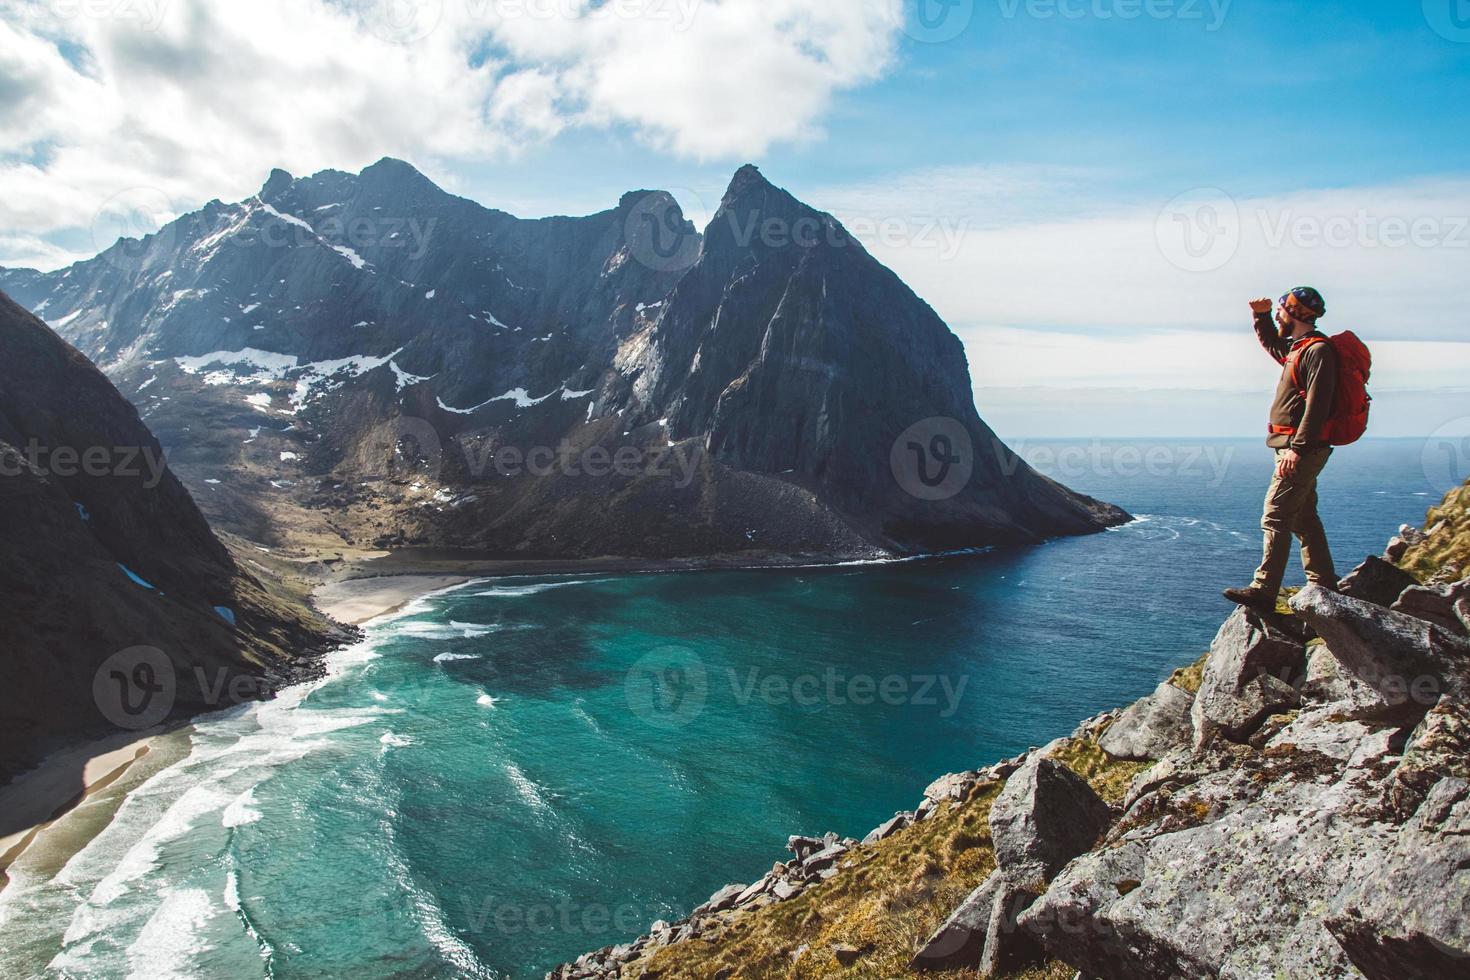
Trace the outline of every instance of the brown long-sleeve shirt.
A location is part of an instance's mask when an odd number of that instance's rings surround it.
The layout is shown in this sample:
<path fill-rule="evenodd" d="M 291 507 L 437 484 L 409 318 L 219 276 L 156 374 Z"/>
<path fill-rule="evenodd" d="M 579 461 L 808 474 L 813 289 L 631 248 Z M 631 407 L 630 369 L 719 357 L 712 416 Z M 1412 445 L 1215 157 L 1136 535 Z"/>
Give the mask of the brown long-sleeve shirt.
<path fill-rule="evenodd" d="M 1275 449 L 1288 448 L 1301 452 L 1328 447 L 1328 443 L 1321 438 L 1322 429 L 1332 412 L 1338 383 L 1339 363 L 1337 352 L 1331 343 L 1316 343 L 1301 351 L 1308 338 L 1326 336 L 1316 330 L 1294 343 L 1281 337 L 1270 313 L 1256 315 L 1254 326 L 1261 345 L 1284 369 L 1270 413 L 1271 425 L 1296 429 L 1292 434 L 1271 432 L 1267 444 Z M 1297 362 L 1293 381 L 1292 361 Z"/>

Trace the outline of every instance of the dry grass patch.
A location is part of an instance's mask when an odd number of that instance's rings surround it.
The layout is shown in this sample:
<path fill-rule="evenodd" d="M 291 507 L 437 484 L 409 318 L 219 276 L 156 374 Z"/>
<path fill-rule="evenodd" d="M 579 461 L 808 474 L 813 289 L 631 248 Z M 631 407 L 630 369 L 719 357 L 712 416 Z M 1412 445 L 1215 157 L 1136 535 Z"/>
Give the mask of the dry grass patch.
<path fill-rule="evenodd" d="M 1123 801 L 1134 778 L 1141 772 L 1153 766 L 1153 761 L 1134 762 L 1115 759 L 1102 750 L 1095 739 L 1070 739 L 1050 756 L 1084 778 L 1101 798 L 1112 805 Z"/>
<path fill-rule="evenodd" d="M 666 979 L 685 978 L 707 980 L 727 970 L 730 978 L 811 978 L 838 977 L 877 980 L 917 975 L 907 967 L 915 951 L 951 912 L 995 867 L 989 831 L 989 809 L 1002 784 L 990 783 L 977 788 L 971 798 L 958 805 L 943 802 L 935 816 L 902 831 L 886 841 L 858 847 L 840 862 L 840 872 L 828 881 L 812 885 L 788 901 L 732 916 L 730 926 L 713 941 L 698 939 L 663 949 L 624 975 Z M 842 965 L 832 950 L 841 945 L 863 951 L 849 966 Z M 923 975 L 938 978 L 975 977 L 973 969 Z"/>
<path fill-rule="evenodd" d="M 1209 657 L 1208 651 L 1191 666 L 1175 670 L 1169 679 L 1171 685 L 1192 694 L 1197 694 L 1201 688 L 1204 668 Z"/>

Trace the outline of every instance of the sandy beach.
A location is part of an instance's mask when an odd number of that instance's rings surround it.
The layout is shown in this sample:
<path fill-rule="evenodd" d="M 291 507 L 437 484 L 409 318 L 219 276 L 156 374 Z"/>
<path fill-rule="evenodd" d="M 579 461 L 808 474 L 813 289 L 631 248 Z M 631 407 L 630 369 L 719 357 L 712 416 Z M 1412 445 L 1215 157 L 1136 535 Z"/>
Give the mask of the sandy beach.
<path fill-rule="evenodd" d="M 397 612 L 416 598 L 470 581 L 470 576 L 406 574 L 340 581 L 321 586 L 313 596 L 314 603 L 323 613 L 339 622 L 355 626 Z"/>
<path fill-rule="evenodd" d="M 161 731 L 154 729 L 144 733 L 125 733 L 60 751 L 46 758 L 39 766 L 0 789 L 0 812 L 4 812 L 7 831 L 0 839 L 0 875 L 6 870 L 47 826 L 124 775 L 130 767 L 149 752 L 151 740 Z"/>

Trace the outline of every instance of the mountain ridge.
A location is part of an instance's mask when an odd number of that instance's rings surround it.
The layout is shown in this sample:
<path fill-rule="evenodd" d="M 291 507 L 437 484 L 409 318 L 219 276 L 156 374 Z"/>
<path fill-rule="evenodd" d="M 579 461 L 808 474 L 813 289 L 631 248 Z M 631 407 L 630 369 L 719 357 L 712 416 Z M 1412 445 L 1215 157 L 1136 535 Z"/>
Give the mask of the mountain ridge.
<path fill-rule="evenodd" d="M 256 196 L 235 204 L 213 202 L 142 240 L 121 240 L 95 258 L 49 275 L 0 270 L 0 279 L 113 376 L 160 434 L 211 520 L 227 530 L 285 545 L 458 547 L 501 558 L 667 558 L 775 554 L 839 558 L 909 555 L 1095 531 L 1127 519 L 1122 512 L 1058 486 L 1017 459 L 976 414 L 963 347 L 936 313 L 831 217 L 800 202 L 748 164 L 736 171 L 716 216 L 701 234 L 666 191 L 630 191 L 612 208 L 589 216 L 522 219 L 449 194 L 404 162 L 387 157 L 356 175 L 329 170 L 302 178 L 274 170 Z M 693 483 L 680 487 L 642 470 L 589 480 L 589 467 L 531 477 L 487 472 L 483 460 L 566 445 L 576 454 L 647 459 L 673 448 L 702 460 Z M 965 478 L 937 495 L 919 483 L 897 446 L 906 429 L 937 420 L 941 429 L 908 439 L 916 448 L 960 446 Z"/>
<path fill-rule="evenodd" d="M 0 329 L 7 353 L 0 366 L 0 529 L 7 543 L 0 561 L 0 631 L 5 637 L 8 682 L 0 693 L 0 783 L 78 735 L 144 729 L 173 719 L 264 695 L 319 671 L 320 654 L 350 637 L 265 575 L 252 572 L 215 536 L 167 464 L 163 451 L 131 406 L 93 365 L 40 321 L 0 293 Z M 145 675 L 158 697 L 128 684 Z"/>

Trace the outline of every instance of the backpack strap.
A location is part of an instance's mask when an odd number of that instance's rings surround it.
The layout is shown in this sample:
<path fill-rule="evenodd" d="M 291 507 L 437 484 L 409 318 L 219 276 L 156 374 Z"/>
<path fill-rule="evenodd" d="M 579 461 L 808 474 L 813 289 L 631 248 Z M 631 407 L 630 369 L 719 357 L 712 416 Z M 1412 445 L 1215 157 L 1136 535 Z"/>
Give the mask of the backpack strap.
<path fill-rule="evenodd" d="M 1298 369 L 1301 357 L 1308 349 L 1319 344 L 1332 342 L 1328 338 L 1321 336 L 1307 336 L 1292 353 L 1288 361 L 1292 384 L 1305 396 L 1305 391 L 1302 387 L 1299 380 Z"/>

